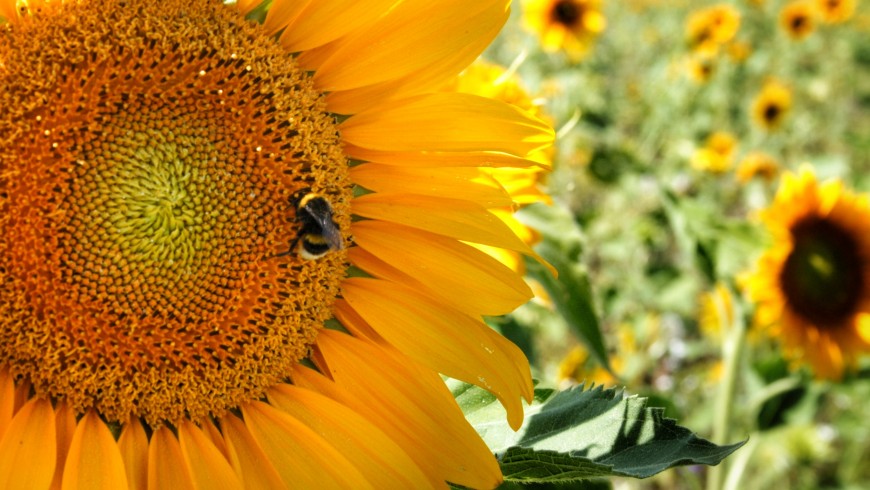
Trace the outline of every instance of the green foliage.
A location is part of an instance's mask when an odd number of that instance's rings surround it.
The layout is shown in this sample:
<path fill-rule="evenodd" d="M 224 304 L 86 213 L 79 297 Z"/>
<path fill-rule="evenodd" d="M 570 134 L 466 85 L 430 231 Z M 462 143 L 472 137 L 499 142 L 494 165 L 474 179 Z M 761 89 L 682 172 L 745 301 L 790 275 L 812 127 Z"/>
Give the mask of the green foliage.
<path fill-rule="evenodd" d="M 625 396 L 620 390 L 594 387 L 587 390 L 582 386 L 562 391 L 536 389 L 534 403 L 526 410 L 526 419 L 519 431 L 514 432 L 504 424 L 504 411 L 492 395 L 472 385 L 451 381 L 452 393 L 470 421 L 499 459 L 506 481 L 533 482 L 556 482 L 587 479 L 604 476 L 621 476 L 645 478 L 675 466 L 695 464 L 716 465 L 744 443 L 720 446 L 700 438 L 671 419 L 664 418 L 662 408 L 647 408 L 645 399 Z"/>
<path fill-rule="evenodd" d="M 704 472 L 668 471 L 647 479 L 622 482 L 626 488 L 765 488 L 773 484 L 784 490 L 868 487 L 870 443 L 865 427 L 868 362 L 857 377 L 834 383 L 813 379 L 812 371 L 785 357 L 782 339 L 752 322 L 755 306 L 743 292 L 740 279 L 774 241 L 756 217 L 774 199 L 782 174 L 809 165 L 821 180 L 837 178 L 859 192 L 870 192 L 870 41 L 866 1 L 845 22 L 827 23 L 815 13 L 813 31 L 800 41 L 789 37 L 780 24 L 781 10 L 793 0 L 634 1 L 601 3 L 608 24 L 587 58 L 575 63 L 562 53 L 543 52 L 538 36 L 519 28 L 524 5 L 515 1 L 512 19 L 484 57 L 514 69 L 534 98 L 538 97 L 558 131 L 553 170 L 547 184 L 554 203 L 551 209 L 534 205 L 520 211 L 520 218 L 540 231 L 542 239 L 535 249 L 560 272 L 555 279 L 536 263 L 527 263 L 530 279 L 542 285 L 548 296 L 519 309 L 500 328 L 531 355 L 533 375 L 563 388 L 590 379 L 625 385 L 631 393 L 643 393 L 679 417 L 680 423 L 721 444 L 749 435 L 752 442 L 716 467 Z M 689 18 L 710 6 L 726 6 L 740 15 L 733 38 L 709 51 L 694 50 L 687 38 Z M 767 129 L 753 115 L 753 103 L 767 81 L 780 80 L 791 92 L 791 106 L 780 127 Z M 709 148 L 712 135 L 719 133 L 734 139 L 719 168 L 699 166 L 695 157 Z M 535 472 L 535 479 L 562 473 L 566 458 L 580 457 L 601 465 L 601 460 L 571 453 L 567 444 L 562 449 L 536 448 L 532 451 L 557 451 Z M 731 436 L 720 439 L 723 409 L 716 403 L 728 378 L 734 381 L 726 420 Z M 737 324 L 746 326 L 746 335 L 739 339 L 743 358 L 726 364 Z M 768 156 L 768 171 L 752 170 L 753 157 Z M 508 459 L 521 466 L 528 447 Z M 700 61 L 711 69 L 699 78 Z M 727 378 L 725 364 L 738 370 Z M 591 475 L 596 467 L 580 466 Z"/>
<path fill-rule="evenodd" d="M 538 206 L 529 206 L 523 215 L 530 224 L 541 232 L 544 239 L 536 248 L 537 252 L 556 269 L 559 277 L 554 277 L 544 266 L 529 259 L 526 264 L 529 276 L 543 285 L 559 314 L 578 337 L 582 340 L 598 362 L 609 369 L 608 357 L 599 325 L 588 276 L 580 261 L 582 248 L 579 230 L 568 214 L 554 207 Z"/>

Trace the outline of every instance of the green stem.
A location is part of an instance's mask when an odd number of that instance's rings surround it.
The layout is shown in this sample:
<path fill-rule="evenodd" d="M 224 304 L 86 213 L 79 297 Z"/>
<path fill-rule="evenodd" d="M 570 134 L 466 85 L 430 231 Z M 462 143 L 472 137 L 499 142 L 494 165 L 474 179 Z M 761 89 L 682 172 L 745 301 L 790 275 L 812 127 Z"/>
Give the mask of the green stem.
<path fill-rule="evenodd" d="M 738 300 L 733 302 L 733 322 L 727 336 L 723 342 L 722 351 L 724 367 L 723 379 L 718 393 L 714 410 L 713 433 L 713 442 L 724 445 L 730 437 L 729 431 L 732 417 L 732 410 L 734 406 L 735 388 L 742 355 L 745 345 L 745 338 L 746 326 Z M 718 465 L 710 468 L 706 488 L 708 490 L 721 490 L 725 473 L 726 462 L 724 461 Z M 725 313 L 723 305 L 717 305 L 721 308 L 720 314 Z M 726 314 L 719 318 L 729 318 Z"/>

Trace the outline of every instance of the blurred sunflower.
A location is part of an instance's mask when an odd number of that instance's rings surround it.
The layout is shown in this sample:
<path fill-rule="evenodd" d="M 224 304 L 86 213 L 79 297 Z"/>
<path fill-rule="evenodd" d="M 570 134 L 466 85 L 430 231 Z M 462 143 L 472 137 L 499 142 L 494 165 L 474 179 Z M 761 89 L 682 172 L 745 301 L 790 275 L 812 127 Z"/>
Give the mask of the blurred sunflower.
<path fill-rule="evenodd" d="M 271 1 L 262 25 L 244 19 L 259 1 L 227 5 L 218 0 L 89 0 L 22 3 L 0 0 L 0 12 L 9 22 L 0 28 L 0 142 L 2 321 L 0 325 L 0 487 L 5 488 L 247 488 L 446 488 L 446 481 L 469 487 L 494 487 L 502 479 L 495 458 L 459 411 L 438 373 L 481 385 L 502 400 L 513 428 L 523 421 L 521 399 L 533 396 L 529 367 L 520 350 L 487 327 L 480 316 L 507 313 L 532 296 L 521 277 L 467 243 L 478 243 L 534 254 L 511 230 L 487 210 L 494 194 L 464 176 L 480 167 L 537 167 L 527 156 L 552 143 L 553 129 L 521 109 L 484 97 L 440 90 L 487 47 L 509 15 L 509 1 L 329 0 L 314 2 Z M 327 252 L 318 260 L 303 259 L 299 246 Z"/>
<path fill-rule="evenodd" d="M 771 79 L 766 82 L 759 93 L 754 99 L 752 105 L 752 118 L 755 123 L 762 128 L 768 131 L 772 131 L 778 129 L 782 124 L 792 105 L 792 94 L 790 89 L 782 83 L 776 80 Z"/>
<path fill-rule="evenodd" d="M 544 50 L 551 52 L 562 50 L 574 61 L 579 61 L 589 53 L 596 39 L 606 29 L 606 20 L 602 11 L 601 0 L 525 0 L 523 4 L 524 9 L 523 20 L 525 27 L 539 36 Z"/>
<path fill-rule="evenodd" d="M 747 60 L 752 53 L 752 47 L 747 41 L 732 41 L 726 45 L 726 52 L 731 60 L 736 63 L 741 63 Z"/>
<path fill-rule="evenodd" d="M 746 154 L 738 164 L 735 172 L 735 176 L 738 181 L 742 183 L 746 183 L 754 178 L 759 177 L 768 182 L 773 181 L 779 172 L 779 165 L 775 158 L 766 153 L 757 151 Z"/>
<path fill-rule="evenodd" d="M 726 332 L 732 327 L 734 320 L 734 307 L 732 295 L 729 289 L 725 284 L 717 283 L 713 289 L 702 293 L 699 299 L 699 306 L 698 323 L 701 330 L 706 336 L 721 340 Z"/>
<path fill-rule="evenodd" d="M 697 51 L 688 55 L 686 67 L 689 78 L 694 82 L 702 84 L 708 82 L 715 74 L 718 62 L 717 57 L 712 53 L 704 51 Z"/>
<path fill-rule="evenodd" d="M 845 371 L 855 366 L 858 356 L 870 350 L 870 202 L 867 195 L 857 195 L 845 189 L 838 180 L 819 184 L 810 170 L 805 167 L 798 175 L 785 173 L 774 203 L 760 215 L 775 242 L 760 258 L 753 272 L 741 277 L 741 283 L 756 306 L 755 325 L 782 341 L 789 357 L 810 363 L 820 378 L 840 379 Z"/>
<path fill-rule="evenodd" d="M 813 5 L 807 0 L 795 0 L 785 5 L 780 12 L 780 25 L 789 37 L 795 40 L 800 40 L 812 33 L 815 28 L 814 12 Z"/>
<path fill-rule="evenodd" d="M 696 51 L 711 52 L 718 52 L 719 47 L 732 40 L 739 29 L 740 23 L 740 15 L 738 10 L 730 4 L 718 4 L 694 11 L 690 14 L 686 22 L 686 34 L 690 48 Z"/>
<path fill-rule="evenodd" d="M 692 167 L 698 170 L 714 173 L 724 173 L 732 167 L 737 147 L 737 140 L 731 133 L 723 131 L 716 131 L 709 136 L 706 141 L 704 146 L 696 150 L 691 159 L 691 163 Z"/>
<path fill-rule="evenodd" d="M 855 12 L 857 0 L 816 0 L 816 8 L 824 22 L 831 23 L 841 23 L 850 19 Z"/>
<path fill-rule="evenodd" d="M 562 387 L 566 389 L 581 383 L 609 386 L 619 383 L 619 379 L 603 367 L 591 360 L 588 352 L 584 347 L 577 345 L 569 351 L 559 363 L 557 377 Z M 623 362 L 620 356 L 612 356 L 610 360 L 615 370 L 621 369 Z"/>

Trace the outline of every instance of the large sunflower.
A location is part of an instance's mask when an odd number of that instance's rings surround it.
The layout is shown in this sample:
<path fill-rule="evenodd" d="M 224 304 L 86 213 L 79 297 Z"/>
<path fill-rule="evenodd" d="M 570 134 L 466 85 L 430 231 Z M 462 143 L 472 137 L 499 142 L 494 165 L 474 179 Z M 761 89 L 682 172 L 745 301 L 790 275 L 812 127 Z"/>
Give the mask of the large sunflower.
<path fill-rule="evenodd" d="M 870 201 L 866 195 L 856 195 L 847 190 L 837 181 L 818 184 L 812 172 L 804 168 L 799 175 L 787 173 L 772 205 L 762 213 L 762 218 L 774 240 L 773 246 L 761 257 L 754 272 L 742 278 L 745 289 L 756 304 L 755 323 L 782 341 L 790 357 L 809 362 L 820 377 L 836 379 L 855 364 L 859 355 L 870 350 Z"/>
<path fill-rule="evenodd" d="M 507 313 L 532 296 L 522 278 L 465 242 L 533 252 L 487 209 L 494 194 L 463 174 L 468 167 L 533 167 L 527 156 L 552 142 L 553 131 L 543 122 L 506 103 L 441 89 L 488 45 L 508 17 L 509 1 L 354 0 L 272 1 L 262 25 L 244 19 L 258 1 L 227 5 L 218 0 L 126 0 L 32 1 L 0 0 L 0 107 L 0 279 L 0 488 L 168 488 L 445 487 L 445 481 L 472 487 L 494 487 L 501 479 L 495 459 L 461 414 L 438 372 L 490 389 L 505 405 L 511 427 L 522 423 L 522 399 L 533 395 L 528 364 L 519 349 L 486 327 L 480 316 Z M 306 261 L 305 246 L 325 255 Z"/>

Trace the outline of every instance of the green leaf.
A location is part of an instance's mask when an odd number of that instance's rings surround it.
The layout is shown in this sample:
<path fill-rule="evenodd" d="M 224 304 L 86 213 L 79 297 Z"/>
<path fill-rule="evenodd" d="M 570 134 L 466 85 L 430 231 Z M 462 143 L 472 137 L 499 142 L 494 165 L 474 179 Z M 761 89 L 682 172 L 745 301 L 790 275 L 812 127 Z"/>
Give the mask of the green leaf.
<path fill-rule="evenodd" d="M 612 372 L 609 363 L 607 353 L 593 301 L 591 288 L 586 271 L 581 265 L 580 255 L 582 251 L 580 230 L 568 212 L 559 208 L 540 205 L 532 205 L 524 209 L 521 217 L 542 234 L 542 241 L 535 248 L 538 253 L 557 270 L 559 277 L 555 278 L 544 266 L 533 260 L 526 260 L 527 275 L 539 282 L 546 290 L 557 311 L 600 364 Z"/>
<path fill-rule="evenodd" d="M 557 482 L 586 479 L 611 475 L 611 466 L 598 464 L 581 457 L 573 457 L 567 454 L 545 450 L 536 450 L 519 447 L 511 447 L 500 457 L 499 462 L 506 481 L 541 482 Z"/>
<path fill-rule="evenodd" d="M 545 389 L 536 389 L 533 404 L 527 408 L 525 422 L 518 432 L 514 432 L 506 425 L 504 410 L 490 393 L 470 385 L 449 379 L 448 383 L 467 418 L 498 458 L 506 481 L 531 482 L 553 482 L 577 480 L 603 476 L 622 476 L 645 478 L 675 466 L 694 464 L 716 465 L 746 442 L 720 446 L 700 438 L 671 419 L 664 418 L 662 408 L 647 408 L 645 398 L 624 396 L 621 390 L 596 387 L 586 390 L 582 386 L 561 392 Z"/>

